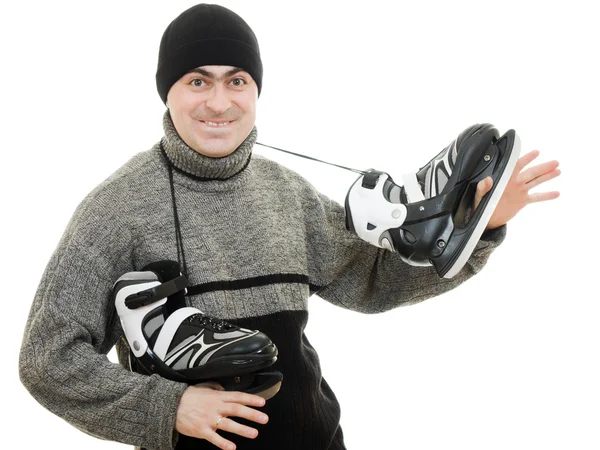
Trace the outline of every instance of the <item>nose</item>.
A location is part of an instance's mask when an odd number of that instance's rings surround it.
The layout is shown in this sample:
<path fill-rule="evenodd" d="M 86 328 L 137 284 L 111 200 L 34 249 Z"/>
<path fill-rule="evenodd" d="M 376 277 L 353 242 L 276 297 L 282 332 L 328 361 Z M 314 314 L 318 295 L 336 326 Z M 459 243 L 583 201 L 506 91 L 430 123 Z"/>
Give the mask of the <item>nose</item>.
<path fill-rule="evenodd" d="M 228 93 L 226 87 L 222 86 L 221 84 L 217 83 L 211 90 L 210 94 L 206 101 L 206 106 L 216 114 L 221 114 L 229 109 L 231 105 L 231 101 Z"/>

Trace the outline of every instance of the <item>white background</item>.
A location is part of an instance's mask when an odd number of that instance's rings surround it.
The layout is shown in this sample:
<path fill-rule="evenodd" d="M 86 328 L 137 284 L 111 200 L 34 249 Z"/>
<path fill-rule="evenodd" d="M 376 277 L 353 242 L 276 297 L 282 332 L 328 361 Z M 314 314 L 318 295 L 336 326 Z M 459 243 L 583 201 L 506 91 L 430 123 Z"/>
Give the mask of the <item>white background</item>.
<path fill-rule="evenodd" d="M 521 137 L 524 152 L 541 149 L 540 161 L 559 159 L 563 174 L 546 187 L 562 193 L 554 202 L 530 205 L 510 222 L 506 240 L 480 275 L 450 293 L 411 307 L 373 316 L 345 311 L 312 297 L 307 335 L 319 353 L 324 373 L 341 402 L 343 427 L 348 449 L 600 449 L 599 305 L 595 282 L 598 247 L 598 130 L 600 26 L 591 2 L 464 1 L 426 2 L 222 2 L 246 19 L 259 39 L 265 72 L 258 116 L 259 141 L 357 168 L 379 168 L 394 176 L 419 168 L 469 124 L 490 121 L 502 132 L 513 127 Z M 87 193 L 138 151 L 145 151 L 161 138 L 163 106 L 156 92 L 154 76 L 160 37 L 170 21 L 194 2 L 166 1 L 44 2 L 3 2 L 0 11 L 2 131 L 2 347 L 5 352 L 1 386 L 3 439 L 18 437 L 19 448 L 116 449 L 128 446 L 88 437 L 41 407 L 18 382 L 17 363 L 24 324 L 41 275 L 74 209 Z M 292 166 L 332 198 L 342 202 L 355 174 L 259 148 L 257 152 Z"/>

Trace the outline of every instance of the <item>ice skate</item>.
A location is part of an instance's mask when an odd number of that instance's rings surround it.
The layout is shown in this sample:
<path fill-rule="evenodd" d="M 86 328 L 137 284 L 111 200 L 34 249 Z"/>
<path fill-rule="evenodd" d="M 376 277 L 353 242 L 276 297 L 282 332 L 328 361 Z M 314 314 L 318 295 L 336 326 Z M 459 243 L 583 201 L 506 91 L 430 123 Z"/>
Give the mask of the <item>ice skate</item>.
<path fill-rule="evenodd" d="M 276 347 L 266 335 L 259 331 L 241 328 L 227 322 L 209 317 L 196 308 L 186 306 L 184 299 L 188 280 L 180 273 L 178 263 L 171 261 L 161 261 L 148 265 L 138 272 L 127 272 L 114 283 L 113 298 L 126 338 L 131 350 L 130 363 L 133 371 L 148 374 L 156 373 L 165 378 L 194 385 L 206 381 L 217 381 L 224 389 L 248 392 L 269 399 L 278 392 L 282 381 L 282 373 L 264 371 L 276 361 L 278 352 Z"/>
<path fill-rule="evenodd" d="M 412 265 L 422 266 L 433 265 L 440 277 L 451 278 L 457 274 L 466 263 L 482 235 L 514 169 L 520 153 L 520 141 L 514 130 L 510 130 L 500 137 L 497 129 L 489 124 L 477 124 L 466 129 L 432 160 L 416 172 L 404 175 L 400 186 L 396 184 L 387 173 L 373 170 L 359 178 L 350 189 L 345 202 L 347 227 L 363 239 L 379 247 L 398 252 L 404 261 Z M 490 175 L 493 180 L 492 189 L 483 198 L 477 208 L 473 212 L 473 204 L 477 183 Z"/>

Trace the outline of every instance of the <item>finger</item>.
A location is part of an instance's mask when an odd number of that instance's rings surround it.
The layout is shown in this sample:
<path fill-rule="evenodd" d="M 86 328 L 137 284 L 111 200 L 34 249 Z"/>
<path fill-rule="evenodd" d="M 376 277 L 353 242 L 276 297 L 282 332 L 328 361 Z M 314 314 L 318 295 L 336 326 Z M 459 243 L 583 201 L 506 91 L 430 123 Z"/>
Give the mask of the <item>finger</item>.
<path fill-rule="evenodd" d="M 490 191 L 492 187 L 493 183 L 493 179 L 489 176 L 484 179 L 480 181 L 477 185 L 475 196 L 473 204 L 473 211 L 476 210 L 484 195 Z"/>
<path fill-rule="evenodd" d="M 236 391 L 228 391 L 224 392 L 221 400 L 225 402 L 235 403 L 259 407 L 264 406 L 266 402 L 265 399 L 259 396 Z"/>
<path fill-rule="evenodd" d="M 489 176 L 479 182 L 477 186 L 477 190 L 482 194 L 482 197 L 484 195 L 491 190 L 493 184 L 493 180 L 491 176 Z"/>
<path fill-rule="evenodd" d="M 540 153 L 539 150 L 534 150 L 530 152 L 521 157 L 520 157 L 515 166 L 513 173 L 517 173 L 521 172 L 521 170 L 539 156 Z"/>
<path fill-rule="evenodd" d="M 538 177 L 527 183 L 526 188 L 531 189 L 545 182 L 557 177 L 562 172 L 558 169 L 555 169 Z"/>
<path fill-rule="evenodd" d="M 200 383 L 194 386 L 198 387 L 202 387 L 209 388 L 214 390 L 223 391 L 224 389 L 219 383 L 212 381 L 208 381 L 206 382 Z"/>
<path fill-rule="evenodd" d="M 224 438 L 215 432 L 211 432 L 205 439 L 213 444 L 217 447 L 223 450 L 234 450 L 236 447 L 234 443 Z"/>
<path fill-rule="evenodd" d="M 533 203 L 550 200 L 558 198 L 560 194 L 557 190 L 552 192 L 536 193 L 528 195 L 528 199 L 529 203 Z"/>
<path fill-rule="evenodd" d="M 224 416 L 230 416 L 243 418 L 251 421 L 263 424 L 268 422 L 268 416 L 261 412 L 256 410 L 240 404 L 230 403 L 224 403 L 220 409 L 220 413 Z"/>
<path fill-rule="evenodd" d="M 530 168 L 526 170 L 521 173 L 520 178 L 526 183 L 530 182 L 536 178 L 554 170 L 558 167 L 559 163 L 555 159 L 554 161 L 550 161 Z"/>
<path fill-rule="evenodd" d="M 246 438 L 254 439 L 258 434 L 258 430 L 238 423 L 228 418 L 223 418 L 219 423 L 218 429 L 233 433 Z"/>

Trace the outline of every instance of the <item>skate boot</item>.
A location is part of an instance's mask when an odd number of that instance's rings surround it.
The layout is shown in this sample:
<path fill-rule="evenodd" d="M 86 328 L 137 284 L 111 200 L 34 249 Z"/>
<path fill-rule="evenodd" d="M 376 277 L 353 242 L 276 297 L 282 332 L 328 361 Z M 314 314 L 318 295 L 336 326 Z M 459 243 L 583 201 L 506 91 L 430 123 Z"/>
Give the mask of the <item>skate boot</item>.
<path fill-rule="evenodd" d="M 359 178 L 350 189 L 346 198 L 346 226 L 361 238 L 379 247 L 398 252 L 404 261 L 411 265 L 422 266 L 433 265 L 440 277 L 451 278 L 457 274 L 468 260 L 485 229 L 513 171 L 520 153 L 520 141 L 514 130 L 510 130 L 500 138 L 497 129 L 489 124 L 477 124 L 466 129 L 432 160 L 416 172 L 402 176 L 402 184 L 397 186 L 388 174 L 373 170 Z M 490 175 L 494 181 L 492 187 L 474 211 L 473 204 L 477 183 Z"/>
<path fill-rule="evenodd" d="M 186 306 L 184 298 L 186 292 L 187 280 L 180 272 L 178 263 L 171 261 L 160 261 L 146 266 L 141 271 L 126 273 L 115 282 L 113 289 L 113 298 L 130 350 L 130 366 L 133 371 L 146 374 L 158 374 L 165 378 L 193 385 L 207 381 L 217 381 L 224 389 L 248 392 L 269 399 L 278 392 L 282 381 L 282 373 L 263 371 L 276 362 L 278 350 L 271 340 L 262 332 L 241 328 L 227 322 L 209 317 L 196 308 Z"/>

